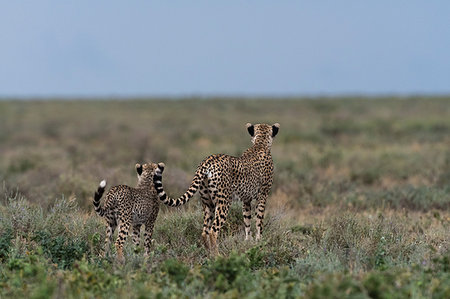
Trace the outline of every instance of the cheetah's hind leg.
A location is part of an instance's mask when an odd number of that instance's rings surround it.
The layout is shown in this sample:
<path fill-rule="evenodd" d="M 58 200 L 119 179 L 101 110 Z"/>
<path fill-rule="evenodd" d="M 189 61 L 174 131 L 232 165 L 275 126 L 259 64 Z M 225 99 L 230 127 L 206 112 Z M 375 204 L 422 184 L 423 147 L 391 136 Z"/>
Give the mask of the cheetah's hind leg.
<path fill-rule="evenodd" d="M 243 216 L 245 231 L 245 241 L 250 241 L 254 238 L 252 238 L 251 229 L 251 217 L 252 219 L 251 212 L 251 201 L 244 201 L 243 203 L 243 207 L 242 212 L 243 210 Z"/>
<path fill-rule="evenodd" d="M 137 224 L 133 226 L 133 235 L 132 240 L 135 247 L 135 253 L 138 253 L 139 251 L 140 240 L 140 236 L 141 224 Z"/>
<path fill-rule="evenodd" d="M 111 248 L 111 244 L 113 239 L 115 230 L 117 226 L 117 224 L 115 220 L 113 218 L 110 222 L 109 220 L 107 226 L 106 230 L 105 247 L 101 255 L 101 256 L 105 258 L 109 257 Z"/>
<path fill-rule="evenodd" d="M 200 186 L 200 192 L 199 192 L 201 197 L 204 215 L 202 238 L 203 244 L 208 251 L 210 250 L 211 246 L 210 237 L 212 222 L 214 218 L 214 212 L 215 208 L 212 201 L 208 190 L 204 181 Z"/>

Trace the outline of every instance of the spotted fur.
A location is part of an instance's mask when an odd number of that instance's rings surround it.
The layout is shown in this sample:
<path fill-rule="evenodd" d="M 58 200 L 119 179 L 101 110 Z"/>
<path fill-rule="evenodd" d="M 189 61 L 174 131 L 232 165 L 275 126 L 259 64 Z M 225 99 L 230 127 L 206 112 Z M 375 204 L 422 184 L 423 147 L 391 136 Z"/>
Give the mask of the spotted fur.
<path fill-rule="evenodd" d="M 113 186 L 106 195 L 103 206 L 100 204 L 100 200 L 105 190 L 106 184 L 105 180 L 101 181 L 99 186 L 94 195 L 93 203 L 96 213 L 100 216 L 105 218 L 107 222 L 107 226 L 105 244 L 105 255 L 109 255 L 110 245 L 112 241 L 115 229 L 119 226 L 119 232 L 115 244 L 119 261 L 123 261 L 123 245 L 129 233 L 130 226 L 133 230 L 133 242 L 138 248 L 140 239 L 140 230 L 142 225 L 145 225 L 145 243 L 146 255 L 150 251 L 151 239 L 155 221 L 159 211 L 159 203 L 153 181 L 155 170 L 159 167 L 163 169 L 165 164 L 161 163 L 157 164 L 151 163 L 146 164 L 136 164 L 136 169 L 138 178 L 138 182 L 135 188 L 124 185 Z"/>
<path fill-rule="evenodd" d="M 261 238 L 262 229 L 266 200 L 270 192 L 273 180 L 273 162 L 271 154 L 272 139 L 277 135 L 280 125 L 277 123 L 273 125 L 261 124 L 247 124 L 247 129 L 252 138 L 253 145 L 249 148 L 239 157 L 235 157 L 222 154 L 212 155 L 203 160 L 196 170 L 194 177 L 188 190 L 178 198 L 171 198 L 166 195 L 162 185 L 162 173 L 165 165 L 158 166 L 154 178 L 154 182 L 159 198 L 164 204 L 175 207 L 184 204 L 190 200 L 195 193 L 199 191 L 203 206 L 204 218 L 202 238 L 206 247 L 216 254 L 218 253 L 216 242 L 219 231 L 225 222 L 232 199 L 239 198 L 243 203 L 243 211 L 245 230 L 245 240 L 251 239 L 250 225 L 251 221 L 251 201 L 257 201 L 256 214 L 256 240 Z"/>

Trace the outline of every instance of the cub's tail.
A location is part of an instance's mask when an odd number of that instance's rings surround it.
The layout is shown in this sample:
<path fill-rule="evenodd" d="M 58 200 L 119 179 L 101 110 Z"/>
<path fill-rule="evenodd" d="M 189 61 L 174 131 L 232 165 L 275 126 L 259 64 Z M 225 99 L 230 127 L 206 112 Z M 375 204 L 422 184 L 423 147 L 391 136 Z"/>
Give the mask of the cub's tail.
<path fill-rule="evenodd" d="M 100 200 L 105 190 L 106 184 L 106 180 L 102 180 L 100 183 L 98 188 L 94 195 L 93 206 L 94 204 L 95 211 L 99 216 L 103 216 L 105 211 L 104 210 L 100 205 Z"/>
<path fill-rule="evenodd" d="M 189 188 L 183 195 L 176 199 L 168 197 L 165 192 L 162 185 L 162 173 L 164 170 L 165 165 L 163 163 L 159 163 L 154 175 L 153 180 L 155 188 L 156 189 L 158 198 L 166 205 L 173 207 L 177 207 L 186 203 L 191 199 L 198 189 L 202 180 L 203 180 L 205 176 L 203 167 L 200 165 L 197 170 Z"/>

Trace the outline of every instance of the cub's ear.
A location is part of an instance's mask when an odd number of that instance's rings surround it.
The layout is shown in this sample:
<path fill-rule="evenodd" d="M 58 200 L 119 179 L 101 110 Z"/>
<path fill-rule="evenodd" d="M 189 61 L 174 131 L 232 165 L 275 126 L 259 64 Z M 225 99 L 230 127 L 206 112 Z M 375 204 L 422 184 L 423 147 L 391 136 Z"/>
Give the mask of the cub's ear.
<path fill-rule="evenodd" d="M 136 170 L 139 176 L 140 174 L 141 176 L 143 169 L 143 168 L 141 164 L 137 163 L 135 166 Z"/>
<path fill-rule="evenodd" d="M 277 134 L 279 130 L 280 126 L 280 124 L 278 123 L 276 123 L 272 125 L 272 137 L 275 137 Z"/>
<path fill-rule="evenodd" d="M 253 138 L 254 136 L 254 125 L 253 125 L 249 123 L 247 123 L 246 126 L 249 133 Z"/>

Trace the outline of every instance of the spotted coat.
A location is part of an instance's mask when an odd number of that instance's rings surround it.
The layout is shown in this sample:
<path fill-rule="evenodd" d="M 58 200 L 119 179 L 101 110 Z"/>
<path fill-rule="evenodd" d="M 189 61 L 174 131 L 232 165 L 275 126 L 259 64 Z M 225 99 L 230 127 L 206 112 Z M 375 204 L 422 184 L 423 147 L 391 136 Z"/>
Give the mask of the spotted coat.
<path fill-rule="evenodd" d="M 262 229 L 266 200 L 272 187 L 274 167 L 271 152 L 273 138 L 277 135 L 280 125 L 277 123 L 273 125 L 261 124 L 247 124 L 247 129 L 252 138 L 253 145 L 249 148 L 239 157 L 235 157 L 223 154 L 212 155 L 204 159 L 198 167 L 188 190 L 178 198 L 171 198 L 166 195 L 162 185 L 162 173 L 165 165 L 159 166 L 154 177 L 154 183 L 157 190 L 159 199 L 165 204 L 171 206 L 177 206 L 182 205 L 189 201 L 198 190 L 202 201 L 204 217 L 202 237 L 205 247 L 214 254 L 218 254 L 217 243 L 217 236 L 227 217 L 229 208 L 233 199 L 240 199 L 243 203 L 243 211 L 245 230 L 245 240 L 251 239 L 250 225 L 251 221 L 251 202 L 256 200 L 256 240 L 261 238 Z"/>
<path fill-rule="evenodd" d="M 105 179 L 101 182 L 94 196 L 93 204 L 97 214 L 106 219 L 107 225 L 105 244 L 105 255 L 108 255 L 115 230 L 118 226 L 119 233 L 115 244 L 117 252 L 117 257 L 119 261 L 123 261 L 123 245 L 131 227 L 133 230 L 133 242 L 138 248 L 140 239 L 140 230 L 142 225 L 145 225 L 145 243 L 146 255 L 150 251 L 151 239 L 155 221 L 159 211 L 159 203 L 153 181 L 153 177 L 158 165 L 153 163 L 146 164 L 136 164 L 136 169 L 138 178 L 138 182 L 135 188 L 124 185 L 113 186 L 106 195 L 103 206 L 100 205 L 100 200 L 105 190 L 106 184 Z M 159 163 L 160 167 L 164 167 L 164 163 Z"/>

